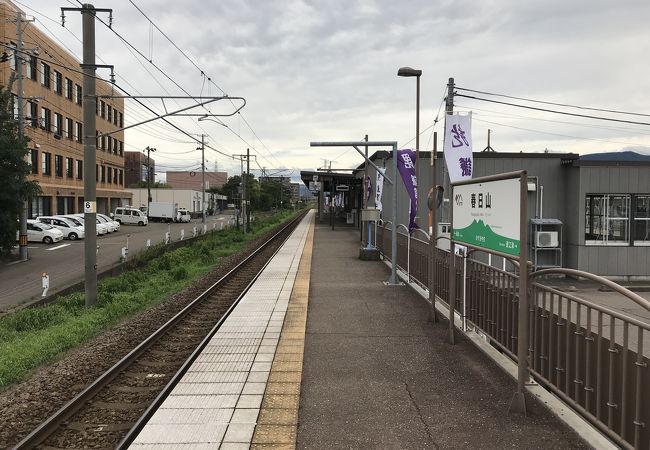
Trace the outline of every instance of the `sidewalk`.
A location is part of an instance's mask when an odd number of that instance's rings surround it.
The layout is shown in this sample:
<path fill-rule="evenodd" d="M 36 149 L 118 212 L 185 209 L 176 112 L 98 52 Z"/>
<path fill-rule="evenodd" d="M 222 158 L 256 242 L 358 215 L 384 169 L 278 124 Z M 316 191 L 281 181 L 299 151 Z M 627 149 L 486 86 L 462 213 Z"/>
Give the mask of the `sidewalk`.
<path fill-rule="evenodd" d="M 359 239 L 357 231 L 346 229 L 331 230 L 328 226 L 316 224 L 300 403 L 297 447 L 305 449 L 358 448 L 400 449 L 404 448 L 531 449 L 589 448 L 580 438 L 531 397 L 527 397 L 528 417 L 508 414 L 508 406 L 516 387 L 514 381 L 464 337 L 460 335 L 455 346 L 448 345 L 448 322 L 436 324 L 428 322 L 428 304 L 407 286 L 384 286 L 390 272 L 383 263 L 358 260 Z"/>

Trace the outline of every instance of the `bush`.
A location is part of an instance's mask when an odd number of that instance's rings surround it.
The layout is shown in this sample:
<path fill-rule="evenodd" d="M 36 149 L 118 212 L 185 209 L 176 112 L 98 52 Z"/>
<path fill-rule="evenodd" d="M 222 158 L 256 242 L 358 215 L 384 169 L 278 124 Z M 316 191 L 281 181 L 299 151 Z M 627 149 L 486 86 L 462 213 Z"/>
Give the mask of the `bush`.
<path fill-rule="evenodd" d="M 183 280 L 189 276 L 187 269 L 183 266 L 180 266 L 175 268 L 172 272 L 172 278 L 177 281 Z"/>

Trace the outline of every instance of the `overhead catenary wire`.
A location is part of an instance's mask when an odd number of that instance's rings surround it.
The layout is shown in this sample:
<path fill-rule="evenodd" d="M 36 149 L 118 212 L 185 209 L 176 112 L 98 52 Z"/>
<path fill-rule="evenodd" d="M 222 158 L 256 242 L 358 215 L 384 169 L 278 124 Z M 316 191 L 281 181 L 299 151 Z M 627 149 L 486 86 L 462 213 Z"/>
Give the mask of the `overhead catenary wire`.
<path fill-rule="evenodd" d="M 131 49 L 137 53 L 141 58 L 146 60 L 164 76 L 175 85 L 185 93 L 189 97 L 195 100 L 197 99 L 188 92 L 178 83 L 157 65 L 147 58 L 143 53 L 116 31 L 114 27 L 110 26 L 103 20 L 98 16 L 96 16 L 96 20 L 103 24 L 112 32 L 116 35 L 127 48 L 131 53 Z M 247 145 L 255 151 L 259 153 L 256 149 L 254 145 L 252 145 L 247 141 L 239 134 L 229 127 L 227 127 L 229 131 L 235 135 Z M 229 158 L 232 158 L 232 156 L 218 150 L 211 146 L 205 146 L 208 148 Z M 167 124 L 180 131 L 184 133 L 184 130 L 180 130 L 180 128 L 174 124 L 169 120 L 165 118 L 164 120 Z M 151 109 L 153 108 L 146 107 L 146 109 L 155 114 L 159 115 L 161 114 Z M 199 125 L 198 125 L 200 129 L 205 133 L 202 134 L 210 135 Z M 158 82 L 158 80 L 147 70 L 150 76 Z M 80 6 L 84 6 L 82 2 L 77 0 L 77 2 Z M 217 84 L 210 80 L 214 84 L 223 92 L 224 92 Z M 138 101 L 139 105 L 145 106 L 142 101 Z M 122 91 L 128 95 L 129 95 L 126 90 L 121 88 Z M 137 58 L 136 59 L 142 66 L 142 62 Z M 264 155 L 260 154 L 262 158 L 267 159 Z M 48 17 L 48 18 L 58 24 L 58 22 Z M 248 125 L 251 130 L 255 134 L 249 124 Z M 98 79 L 103 79 L 100 77 L 95 77 Z M 124 77 L 119 77 L 122 78 L 124 81 Z M 242 116 L 242 120 L 243 118 L 246 123 L 246 121 Z M 259 141 L 263 144 L 261 140 Z M 48 16 L 42 15 L 46 17 Z"/>
<path fill-rule="evenodd" d="M 130 0 L 129 1 L 147 21 L 181 53 L 200 73 L 203 78 L 204 76 L 203 82 L 207 77 L 208 82 L 214 85 L 222 94 L 227 95 L 224 89 L 220 86 L 199 67 L 169 36 L 156 24 L 153 21 L 141 8 L 136 5 L 134 1 Z M 242 119 L 254 136 L 267 151 L 278 163 L 282 164 L 268 148 L 263 142 L 241 112 L 238 112 L 238 116 Z M 243 141 L 253 150 L 269 163 L 270 162 L 261 152 L 257 151 L 256 147 L 245 141 L 241 135 L 228 127 L 229 130 Z M 150 63 L 159 70 L 160 70 L 150 59 Z"/>

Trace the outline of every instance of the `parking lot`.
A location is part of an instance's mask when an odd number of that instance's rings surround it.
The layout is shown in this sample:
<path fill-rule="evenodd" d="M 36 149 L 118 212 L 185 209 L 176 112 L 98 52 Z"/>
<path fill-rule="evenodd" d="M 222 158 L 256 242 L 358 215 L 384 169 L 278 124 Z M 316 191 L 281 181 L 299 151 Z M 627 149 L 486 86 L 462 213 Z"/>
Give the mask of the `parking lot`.
<path fill-rule="evenodd" d="M 50 278 L 50 295 L 84 279 L 84 240 L 73 241 L 65 240 L 50 245 L 30 242 L 28 248 L 29 260 L 25 262 L 11 262 L 0 265 L 0 312 L 41 297 L 42 291 L 42 274 L 47 273 Z M 98 250 L 97 257 L 98 273 L 119 264 L 123 247 L 127 247 L 127 240 L 130 256 L 145 248 L 149 239 L 151 246 L 164 242 L 166 232 L 170 231 L 171 241 L 179 241 L 183 232 L 185 240 L 192 236 L 194 226 L 199 234 L 203 226 L 200 219 L 196 219 L 189 223 L 151 223 L 143 227 L 135 225 L 122 225 L 120 231 L 97 237 Z M 219 215 L 206 218 L 207 230 L 219 229 L 233 223 L 233 217 L 229 215 Z"/>

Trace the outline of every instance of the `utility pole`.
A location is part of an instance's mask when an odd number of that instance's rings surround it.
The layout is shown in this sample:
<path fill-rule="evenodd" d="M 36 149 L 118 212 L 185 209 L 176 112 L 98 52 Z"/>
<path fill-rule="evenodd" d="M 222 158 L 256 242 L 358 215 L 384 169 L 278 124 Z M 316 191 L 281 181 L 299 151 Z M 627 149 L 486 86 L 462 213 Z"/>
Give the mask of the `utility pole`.
<path fill-rule="evenodd" d="M 453 114 L 454 98 L 454 78 L 450 77 L 448 81 L 447 89 L 447 95 L 445 103 L 445 109 L 446 113 L 445 116 Z M 451 208 L 451 201 L 448 196 L 450 191 L 448 171 L 447 166 L 445 161 L 446 155 L 443 159 L 443 181 L 444 191 L 443 196 L 447 196 L 448 200 L 448 209 Z M 449 210 L 446 217 L 443 216 L 443 222 L 449 222 Z M 444 200 L 441 206 L 443 214 L 444 212 Z"/>
<path fill-rule="evenodd" d="M 96 227 L 96 176 L 95 172 L 96 160 L 96 118 L 95 113 L 97 101 L 95 75 L 97 66 L 95 59 L 95 17 L 97 12 L 110 12 L 110 22 L 112 22 L 112 9 L 97 9 L 91 4 L 86 3 L 80 8 L 61 7 L 63 21 L 65 11 L 81 11 L 82 17 L 83 60 L 81 67 L 83 71 L 83 84 L 84 170 L 84 224 L 86 236 L 84 240 L 85 286 L 85 303 L 86 307 L 94 306 L 97 302 L 97 250 Z"/>
<path fill-rule="evenodd" d="M 23 72 L 23 53 L 22 42 L 23 44 L 22 23 L 27 20 L 22 18 L 22 13 L 18 10 L 16 19 L 17 41 L 14 56 L 16 63 L 17 94 L 16 96 L 19 132 L 19 140 L 21 148 L 23 147 L 25 138 L 24 127 L 24 120 L 23 103 L 24 99 L 23 84 L 24 75 Z M 19 259 L 25 262 L 28 258 L 27 223 L 28 209 L 28 199 L 25 199 L 22 204 L 20 215 L 19 240 Z"/>
<path fill-rule="evenodd" d="M 201 187 L 202 195 L 202 223 L 205 224 L 205 215 L 206 211 L 205 204 L 205 143 L 204 139 L 205 135 L 203 133 L 201 136 L 202 166 L 201 164 L 202 174 L 202 189 Z"/>
<path fill-rule="evenodd" d="M 250 167 L 250 150 L 248 147 L 246 156 L 247 164 L 246 174 L 245 187 L 246 195 L 245 195 L 247 207 L 246 208 L 246 221 L 244 229 L 245 233 L 250 232 L 250 196 L 248 183 L 249 179 Z"/>
<path fill-rule="evenodd" d="M 95 64 L 95 14 L 94 5 L 84 4 L 81 11 L 82 17 L 83 59 L 83 112 L 85 137 L 84 142 L 84 225 L 86 235 L 84 240 L 85 254 L 85 303 L 87 307 L 94 306 L 97 301 L 97 268 L 96 207 L 96 137 L 96 118 L 95 114 L 97 101 L 96 95 Z"/>
<path fill-rule="evenodd" d="M 150 186 L 151 178 L 150 152 L 155 152 L 157 148 L 152 148 L 148 146 L 147 146 L 145 150 L 147 151 L 147 186 L 148 194 L 147 211 L 147 215 L 149 215 L 150 202 L 152 201 L 151 190 Z"/>

